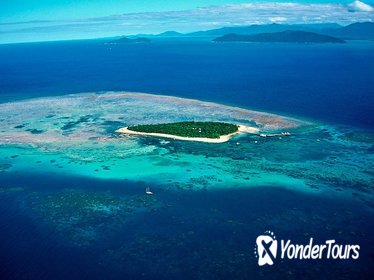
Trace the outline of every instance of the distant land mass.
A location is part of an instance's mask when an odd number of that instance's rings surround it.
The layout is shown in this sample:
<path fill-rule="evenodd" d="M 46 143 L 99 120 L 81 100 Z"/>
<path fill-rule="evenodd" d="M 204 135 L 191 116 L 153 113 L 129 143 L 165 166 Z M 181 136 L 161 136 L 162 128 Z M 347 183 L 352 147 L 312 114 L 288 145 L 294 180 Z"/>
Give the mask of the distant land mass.
<path fill-rule="evenodd" d="M 111 41 L 110 43 L 116 44 L 120 44 L 143 43 L 147 43 L 151 42 L 151 40 L 147 38 L 142 37 L 130 38 L 126 37 L 122 37 L 122 38 L 115 40 Z"/>
<path fill-rule="evenodd" d="M 215 37 L 233 33 L 235 34 L 248 35 L 252 35 L 262 33 L 270 33 L 288 31 L 304 31 L 315 32 L 319 33 L 324 30 L 333 30 L 341 28 L 342 26 L 335 23 L 308 24 L 296 24 L 292 25 L 286 24 L 278 24 L 274 23 L 271 24 L 242 26 L 226 27 L 215 29 L 203 31 L 194 32 L 186 34 L 186 36 L 192 36 L 190 37 L 201 36 L 213 36 Z"/>
<path fill-rule="evenodd" d="M 158 36 L 165 37 L 178 37 L 184 34 L 174 31 L 168 31 L 158 34 Z"/>
<path fill-rule="evenodd" d="M 362 23 L 354 23 L 347 26 L 341 27 L 342 28 L 327 31 L 326 33 L 343 39 L 350 40 L 374 40 L 374 22 L 364 22 Z"/>
<path fill-rule="evenodd" d="M 253 35 L 263 33 L 272 33 L 288 31 L 299 31 L 312 32 L 330 36 L 345 40 L 374 40 L 374 22 L 365 22 L 359 23 L 354 23 L 344 26 L 334 23 L 303 24 L 276 24 L 278 23 L 260 25 L 238 26 L 224 27 L 216 29 L 186 33 L 181 33 L 174 31 L 168 31 L 158 34 L 138 34 L 137 37 L 154 38 L 181 38 L 185 37 L 194 38 L 207 38 L 212 39 L 229 34 L 246 35 Z"/>
<path fill-rule="evenodd" d="M 324 35 L 312 32 L 300 31 L 292 31 L 288 30 L 288 31 L 269 33 L 263 33 L 252 35 L 228 34 L 214 39 L 213 41 L 218 42 L 266 42 L 303 43 L 345 43 L 345 41 L 341 39 L 326 35 Z"/>

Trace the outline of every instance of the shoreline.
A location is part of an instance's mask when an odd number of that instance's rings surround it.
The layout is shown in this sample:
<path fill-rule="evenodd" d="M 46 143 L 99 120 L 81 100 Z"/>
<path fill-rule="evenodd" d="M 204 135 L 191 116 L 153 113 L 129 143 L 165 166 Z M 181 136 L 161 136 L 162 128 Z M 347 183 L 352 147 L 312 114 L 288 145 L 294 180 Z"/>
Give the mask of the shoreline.
<path fill-rule="evenodd" d="M 190 141 L 210 143 L 223 143 L 228 141 L 235 135 L 237 135 L 243 133 L 259 134 L 259 130 L 258 128 L 241 125 L 238 125 L 238 131 L 235 132 L 230 134 L 225 135 L 221 135 L 219 138 L 215 138 L 193 137 L 185 137 L 173 135 L 172 134 L 154 133 L 141 132 L 129 130 L 128 127 L 121 128 L 115 131 L 115 132 L 125 134 L 145 136 L 149 136 L 166 138 L 170 139 L 186 141 Z"/>

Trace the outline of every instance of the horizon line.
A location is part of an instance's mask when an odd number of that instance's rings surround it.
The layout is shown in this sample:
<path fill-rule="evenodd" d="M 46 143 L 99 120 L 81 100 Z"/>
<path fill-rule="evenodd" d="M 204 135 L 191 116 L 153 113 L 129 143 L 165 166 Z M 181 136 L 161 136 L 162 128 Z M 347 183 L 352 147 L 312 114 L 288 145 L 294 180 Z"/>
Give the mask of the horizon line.
<path fill-rule="evenodd" d="M 223 26 L 215 28 L 210 29 L 206 29 L 196 30 L 189 32 L 180 32 L 176 30 L 166 30 L 159 32 L 146 32 L 142 33 L 128 34 L 108 36 L 91 37 L 83 38 L 85 37 L 75 38 L 66 38 L 46 40 L 25 41 L 9 42 L 0 42 L 0 45 L 20 44 L 35 43 L 46 43 L 70 41 L 78 41 L 99 40 L 103 40 L 112 38 L 125 37 L 132 37 L 141 35 L 144 36 L 155 36 L 160 35 L 167 32 L 174 32 L 179 33 L 182 35 L 187 35 L 193 33 L 210 31 L 211 30 L 217 30 L 225 28 L 238 27 L 261 26 L 277 25 L 292 26 L 297 26 L 320 25 L 327 25 L 331 24 L 331 25 L 335 24 L 341 27 L 345 27 L 353 24 L 362 23 L 374 23 L 374 22 L 370 21 L 357 21 L 350 23 L 346 24 L 346 25 L 335 22 L 330 22 L 308 23 L 290 23 L 292 24 L 284 23 L 271 23 L 257 24 L 239 25 Z"/>

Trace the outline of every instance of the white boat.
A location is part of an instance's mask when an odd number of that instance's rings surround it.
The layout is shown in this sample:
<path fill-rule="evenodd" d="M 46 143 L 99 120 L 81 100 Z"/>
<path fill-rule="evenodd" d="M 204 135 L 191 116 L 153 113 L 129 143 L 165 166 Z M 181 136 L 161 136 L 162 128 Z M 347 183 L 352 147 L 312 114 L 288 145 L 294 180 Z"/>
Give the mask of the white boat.
<path fill-rule="evenodd" d="M 153 193 L 150 188 L 151 187 L 146 187 L 146 192 L 144 192 L 148 195 L 153 195 Z"/>

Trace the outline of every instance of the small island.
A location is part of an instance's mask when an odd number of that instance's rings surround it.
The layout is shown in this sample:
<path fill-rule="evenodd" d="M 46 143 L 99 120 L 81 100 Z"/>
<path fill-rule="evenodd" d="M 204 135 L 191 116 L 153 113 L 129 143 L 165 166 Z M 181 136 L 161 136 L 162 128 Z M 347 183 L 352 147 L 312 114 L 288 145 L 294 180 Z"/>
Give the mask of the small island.
<path fill-rule="evenodd" d="M 265 33 L 261 33 L 253 35 L 228 34 L 217 38 L 212 41 L 217 42 L 249 42 L 272 43 L 345 43 L 345 41 L 341 39 L 334 37 L 326 35 L 316 33 L 312 32 L 300 31 L 282 31 L 284 32 Z"/>
<path fill-rule="evenodd" d="M 130 134 L 160 137 L 175 139 L 180 140 L 195 141 L 213 143 L 222 143 L 227 141 L 234 135 L 245 132 L 250 133 L 258 134 L 259 132 L 258 128 L 221 122 L 197 122 L 192 121 L 188 122 L 182 122 L 159 124 L 137 125 L 118 129 L 116 132 Z"/>

